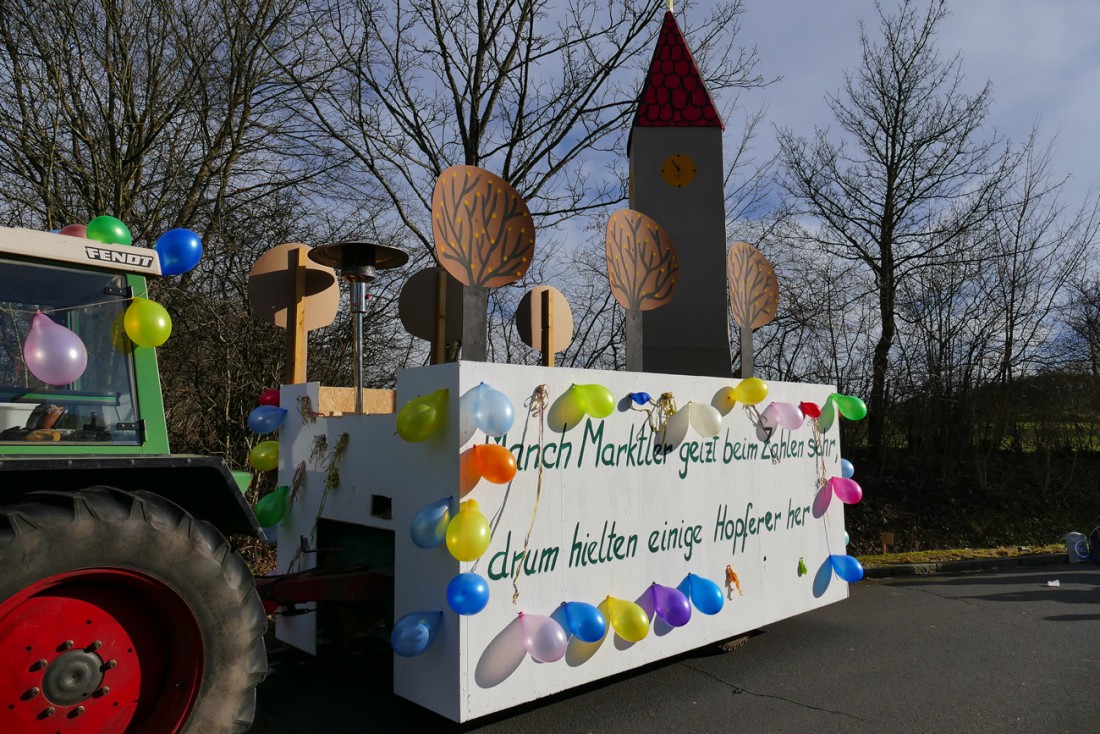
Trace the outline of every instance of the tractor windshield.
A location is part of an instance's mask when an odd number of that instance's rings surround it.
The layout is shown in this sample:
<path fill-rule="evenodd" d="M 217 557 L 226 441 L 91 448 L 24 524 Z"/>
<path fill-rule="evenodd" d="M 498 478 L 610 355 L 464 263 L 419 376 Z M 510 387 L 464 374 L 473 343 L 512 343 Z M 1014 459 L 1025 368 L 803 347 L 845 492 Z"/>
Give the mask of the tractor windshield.
<path fill-rule="evenodd" d="M 82 270 L 11 260 L 0 257 L 0 443 L 51 441 L 90 443 L 138 444 L 141 440 L 135 400 L 133 345 L 123 329 L 123 314 L 130 301 L 125 275 Z M 40 319 L 35 325 L 36 313 L 50 320 Z M 82 351 L 86 354 L 86 365 L 82 365 Z"/>

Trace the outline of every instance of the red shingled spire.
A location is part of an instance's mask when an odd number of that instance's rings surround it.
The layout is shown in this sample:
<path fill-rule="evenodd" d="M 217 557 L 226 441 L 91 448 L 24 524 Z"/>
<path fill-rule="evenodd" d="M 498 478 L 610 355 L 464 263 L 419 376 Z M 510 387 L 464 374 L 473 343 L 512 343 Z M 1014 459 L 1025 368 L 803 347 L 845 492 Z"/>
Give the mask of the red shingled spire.
<path fill-rule="evenodd" d="M 641 94 L 633 127 L 724 127 L 672 12 L 667 10 L 647 78 Z"/>

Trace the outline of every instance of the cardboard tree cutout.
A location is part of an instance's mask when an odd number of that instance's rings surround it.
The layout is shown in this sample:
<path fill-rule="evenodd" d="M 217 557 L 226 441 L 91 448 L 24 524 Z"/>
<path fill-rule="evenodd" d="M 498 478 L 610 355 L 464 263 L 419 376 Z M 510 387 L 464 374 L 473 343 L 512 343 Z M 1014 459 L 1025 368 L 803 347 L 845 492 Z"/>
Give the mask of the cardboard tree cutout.
<path fill-rule="evenodd" d="M 778 310 L 778 283 L 773 266 L 760 251 L 744 242 L 734 242 L 727 253 L 727 274 L 731 312 L 734 321 L 739 327 L 741 334 L 741 348 L 742 378 L 752 377 L 754 369 L 752 331 L 772 321 Z"/>
<path fill-rule="evenodd" d="M 553 367 L 555 353 L 566 349 L 572 341 L 574 324 L 571 310 L 565 296 L 557 289 L 551 286 L 541 285 L 533 288 L 522 297 L 516 311 L 515 319 L 520 339 L 528 346 L 541 353 L 540 365 Z"/>
<path fill-rule="evenodd" d="M 437 180 L 432 199 L 432 218 L 436 257 L 442 267 L 464 286 L 462 351 L 464 359 L 484 361 L 486 351 L 485 336 L 488 289 L 509 284 L 523 277 L 530 265 L 534 252 L 535 236 L 533 219 L 525 202 L 506 181 L 489 171 L 471 166 L 460 165 L 446 168 Z"/>
<path fill-rule="evenodd" d="M 622 209 L 613 213 L 608 221 L 606 233 L 606 254 L 609 282 L 613 295 L 626 311 L 627 370 L 641 371 L 642 344 L 641 313 L 664 306 L 672 300 L 679 278 L 679 262 L 674 245 L 666 232 L 656 221 L 644 214 L 630 209 Z"/>

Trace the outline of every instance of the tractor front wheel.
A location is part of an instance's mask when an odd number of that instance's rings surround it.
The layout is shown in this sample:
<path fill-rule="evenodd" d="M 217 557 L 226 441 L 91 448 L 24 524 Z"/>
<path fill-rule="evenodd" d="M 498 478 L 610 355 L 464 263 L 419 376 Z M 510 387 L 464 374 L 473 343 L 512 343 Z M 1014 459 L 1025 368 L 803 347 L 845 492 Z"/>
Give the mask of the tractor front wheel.
<path fill-rule="evenodd" d="M 267 672 L 263 638 L 267 622 L 249 569 L 217 530 L 171 503 L 152 494 L 99 487 L 77 492 L 38 492 L 27 495 L 23 504 L 0 508 L 0 693 L 0 732 L 145 732 L 152 734 L 246 732 L 254 717 L 256 687 Z"/>

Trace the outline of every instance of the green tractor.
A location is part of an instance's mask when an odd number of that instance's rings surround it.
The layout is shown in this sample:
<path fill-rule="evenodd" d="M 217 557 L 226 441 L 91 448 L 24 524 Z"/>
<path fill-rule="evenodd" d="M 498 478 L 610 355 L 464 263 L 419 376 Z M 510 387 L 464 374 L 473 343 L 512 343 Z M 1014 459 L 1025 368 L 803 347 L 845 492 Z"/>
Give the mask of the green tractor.
<path fill-rule="evenodd" d="M 134 296 L 146 293 L 146 277 L 161 275 L 156 251 L 22 229 L 0 228 L 0 654 L 0 732 L 194 732 L 205 734 L 248 731 L 254 716 L 256 689 L 268 670 L 264 642 L 266 616 L 249 569 L 227 539 L 234 534 L 263 536 L 228 467 L 218 458 L 170 454 L 155 349 L 133 345 L 124 330 L 123 317 Z M 66 362 L 79 362 L 83 347 L 86 366 L 66 372 Z"/>

